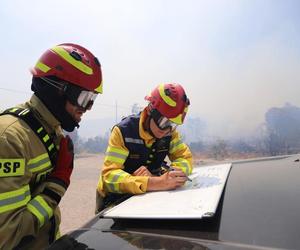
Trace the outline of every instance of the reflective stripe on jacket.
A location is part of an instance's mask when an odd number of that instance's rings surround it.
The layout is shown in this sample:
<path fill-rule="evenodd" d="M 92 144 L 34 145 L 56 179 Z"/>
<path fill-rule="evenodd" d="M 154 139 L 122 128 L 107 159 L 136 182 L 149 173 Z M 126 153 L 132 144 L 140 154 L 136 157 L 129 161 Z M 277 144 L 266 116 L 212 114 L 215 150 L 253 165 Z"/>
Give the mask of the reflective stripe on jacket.
<path fill-rule="evenodd" d="M 128 149 L 129 153 L 124 163 L 124 171 L 131 174 L 135 171 L 141 166 L 147 166 L 148 170 L 154 175 L 159 175 L 161 171 L 161 164 L 164 160 L 169 150 L 171 136 L 167 136 L 155 141 L 150 147 L 145 145 L 144 140 L 140 137 L 139 132 L 139 125 L 140 115 L 131 115 L 124 119 L 117 125 L 121 132 L 124 142 L 126 148 Z"/>
<path fill-rule="evenodd" d="M 143 123 L 146 118 L 146 111 L 144 110 L 141 114 L 139 121 L 138 132 L 140 138 L 135 137 L 123 137 L 122 133 L 119 127 L 115 126 L 112 131 L 105 157 L 101 175 L 100 176 L 97 188 L 98 191 L 102 197 L 106 196 L 108 192 L 119 193 L 137 194 L 146 192 L 149 177 L 145 176 L 134 176 L 127 172 L 125 168 L 130 168 L 130 166 L 124 166 L 129 162 L 128 157 L 131 153 L 131 162 L 134 162 L 134 157 L 139 157 L 134 155 L 128 148 L 130 143 L 138 144 L 150 149 L 156 140 L 147 132 L 143 128 Z M 170 160 L 172 166 L 182 169 L 186 174 L 190 174 L 192 171 L 192 155 L 187 145 L 183 143 L 178 132 L 176 130 L 171 133 L 171 139 L 167 154 Z M 136 162 L 140 162 L 139 158 Z"/>
<path fill-rule="evenodd" d="M 1 147 L 0 154 L 0 249 L 10 249 L 22 245 L 25 240 L 33 239 L 28 246 L 29 249 L 42 249 L 49 245 L 49 241 L 51 237 L 50 233 L 51 229 L 55 235 L 58 231 L 58 226 L 60 222 L 60 212 L 55 201 L 41 192 L 46 188 L 50 188 L 62 196 L 66 190 L 59 185 L 51 182 L 45 182 L 46 175 L 52 171 L 53 167 L 46 150 L 42 142 L 24 121 L 11 115 L 0 116 L 0 143 Z M 34 94 L 30 100 L 31 101 L 19 106 L 25 108 L 31 108 L 38 119 L 46 130 L 48 134 L 52 136 L 57 148 L 60 139 L 63 135 L 59 122 L 55 118 Z"/>

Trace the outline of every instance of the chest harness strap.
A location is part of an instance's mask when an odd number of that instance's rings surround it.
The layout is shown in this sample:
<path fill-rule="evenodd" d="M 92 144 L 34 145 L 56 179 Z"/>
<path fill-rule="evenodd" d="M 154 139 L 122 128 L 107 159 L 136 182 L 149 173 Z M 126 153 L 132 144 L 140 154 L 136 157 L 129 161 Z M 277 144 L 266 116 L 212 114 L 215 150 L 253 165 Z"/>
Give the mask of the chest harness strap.
<path fill-rule="evenodd" d="M 6 110 L 1 113 L 0 114 L 0 115 L 4 115 L 9 114 L 19 118 L 26 122 L 27 124 L 34 132 L 38 137 L 43 144 L 47 152 L 51 162 L 52 166 L 55 166 L 57 151 L 57 149 L 54 143 L 52 138 L 49 135 L 43 126 L 34 115 L 31 109 L 27 108 L 18 108 L 14 107 L 16 108 L 11 108 Z M 50 219 L 51 226 L 49 236 L 49 244 L 53 242 L 55 237 L 55 231 L 56 225 L 55 216 Z M 47 188 L 45 188 L 43 192 L 46 196 L 47 195 L 53 199 L 57 202 L 57 205 L 60 201 L 61 197 L 53 191 Z"/>
<path fill-rule="evenodd" d="M 31 129 L 33 130 L 45 147 L 49 156 L 49 157 L 53 167 L 54 166 L 56 160 L 57 150 L 52 138 L 51 138 L 42 125 L 34 115 L 32 111 L 28 108 L 24 109 L 25 108 L 11 108 L 6 110 L 1 113 L 0 114 L 1 115 L 9 114 L 19 118 L 26 122 Z"/>

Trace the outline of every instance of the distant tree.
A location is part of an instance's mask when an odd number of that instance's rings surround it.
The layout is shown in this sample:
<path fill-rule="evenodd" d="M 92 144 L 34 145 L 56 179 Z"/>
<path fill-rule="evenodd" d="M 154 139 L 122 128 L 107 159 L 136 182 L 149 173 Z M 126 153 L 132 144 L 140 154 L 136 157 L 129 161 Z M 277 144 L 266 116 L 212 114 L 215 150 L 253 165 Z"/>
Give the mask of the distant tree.
<path fill-rule="evenodd" d="M 186 142 L 197 142 L 202 140 L 206 131 L 206 124 L 203 120 L 198 117 L 194 118 L 189 118 L 185 119 L 184 124 L 185 125 L 179 126 L 178 125 L 178 129 L 182 135 L 183 136 L 184 136 Z"/>
<path fill-rule="evenodd" d="M 265 126 L 266 126 L 264 139 L 266 146 L 267 151 L 272 155 L 295 153 L 300 152 L 300 108 L 291 105 L 287 103 L 284 107 L 280 108 L 272 108 L 267 111 L 265 115 Z"/>
<path fill-rule="evenodd" d="M 195 152 L 200 152 L 204 151 L 205 147 L 202 141 L 199 141 L 195 142 L 191 142 L 189 145 L 189 146 L 191 150 L 191 151 L 197 153 Z"/>
<path fill-rule="evenodd" d="M 288 154 L 289 152 L 289 147 L 286 141 L 273 129 L 269 127 L 267 131 L 266 132 L 264 139 L 265 148 L 268 155 L 274 156 L 284 154 Z"/>
<path fill-rule="evenodd" d="M 65 132 L 67 131 L 63 132 L 67 135 L 69 135 L 72 140 L 74 147 L 74 153 L 77 154 L 80 152 L 81 152 L 82 145 L 82 141 L 78 134 L 78 130 L 77 129 L 73 129 L 75 130 L 71 132 Z"/>
<path fill-rule="evenodd" d="M 108 139 L 100 136 L 97 136 L 93 138 L 89 138 L 86 142 L 83 143 L 84 149 L 85 152 L 92 153 L 104 153 L 107 147 L 108 143 Z"/>
<path fill-rule="evenodd" d="M 238 139 L 240 140 L 233 141 L 230 145 L 232 150 L 237 153 L 252 153 L 256 151 L 255 147 L 253 146 L 252 146 L 243 139 Z"/>
<path fill-rule="evenodd" d="M 217 160 L 222 160 L 229 156 L 228 151 L 228 146 L 225 140 L 219 139 L 212 145 L 210 150 L 213 158 Z"/>

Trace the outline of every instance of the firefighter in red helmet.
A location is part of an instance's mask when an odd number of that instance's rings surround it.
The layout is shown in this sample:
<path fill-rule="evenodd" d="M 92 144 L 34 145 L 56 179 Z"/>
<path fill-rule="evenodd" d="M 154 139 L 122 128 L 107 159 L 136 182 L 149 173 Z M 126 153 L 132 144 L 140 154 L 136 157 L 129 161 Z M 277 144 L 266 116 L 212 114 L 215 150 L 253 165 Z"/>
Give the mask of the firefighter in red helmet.
<path fill-rule="evenodd" d="M 192 173 L 192 155 L 187 145 L 183 142 L 179 133 L 176 129 L 177 126 L 183 124 L 190 102 L 185 93 L 184 89 L 180 84 L 168 83 L 157 86 L 146 99 L 149 103 L 140 114 L 128 116 L 115 126 L 113 127 L 97 188 L 96 199 L 96 212 L 100 211 L 104 208 L 110 205 L 127 198 L 134 194 L 144 193 L 148 191 L 175 189 L 182 186 L 188 179 L 188 175 Z M 165 159 L 167 155 L 171 164 L 166 163 Z"/>
<path fill-rule="evenodd" d="M 73 166 L 73 145 L 71 139 L 63 134 L 63 129 L 69 132 L 73 131 L 78 126 L 82 116 L 86 111 L 90 110 L 98 94 L 102 92 L 102 80 L 101 67 L 97 58 L 88 50 L 76 44 L 66 43 L 49 48 L 41 57 L 31 71 L 33 76 L 31 87 L 34 93 L 28 102 L 6 110 L 0 114 L 0 209 L 0 249 L 44 249 L 59 237 L 60 212 L 58 205 L 69 185 Z"/>

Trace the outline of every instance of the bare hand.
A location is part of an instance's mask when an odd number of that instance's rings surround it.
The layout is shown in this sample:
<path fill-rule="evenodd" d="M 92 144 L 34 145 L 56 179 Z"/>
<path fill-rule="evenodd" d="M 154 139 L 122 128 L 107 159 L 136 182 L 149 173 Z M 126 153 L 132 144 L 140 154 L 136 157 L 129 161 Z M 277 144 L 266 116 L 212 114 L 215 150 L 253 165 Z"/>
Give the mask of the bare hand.
<path fill-rule="evenodd" d="M 174 171 L 169 171 L 158 177 L 159 176 L 154 176 L 150 177 L 148 183 L 147 187 L 147 191 L 149 191 L 170 190 L 178 188 L 184 185 L 184 184 L 187 180 L 187 176 L 180 170 L 172 170 Z"/>
<path fill-rule="evenodd" d="M 175 189 L 184 185 L 187 179 L 186 175 L 180 170 L 173 170 L 175 171 L 171 171 L 167 172 L 161 176 L 162 180 L 165 185 L 163 190 L 168 190 Z"/>
<path fill-rule="evenodd" d="M 134 172 L 133 173 L 132 175 L 135 176 L 152 176 L 151 172 L 146 168 L 148 167 L 142 166 L 140 167 Z"/>

